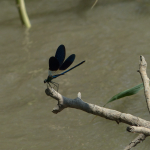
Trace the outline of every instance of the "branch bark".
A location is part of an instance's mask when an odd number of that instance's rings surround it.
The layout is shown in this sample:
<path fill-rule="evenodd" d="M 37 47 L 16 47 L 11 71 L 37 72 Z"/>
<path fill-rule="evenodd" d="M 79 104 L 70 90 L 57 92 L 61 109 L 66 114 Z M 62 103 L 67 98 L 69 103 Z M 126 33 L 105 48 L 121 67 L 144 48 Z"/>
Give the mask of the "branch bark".
<path fill-rule="evenodd" d="M 147 64 L 144 57 L 142 56 L 140 56 L 140 61 L 139 68 L 138 72 L 140 73 L 144 86 L 144 91 L 147 104 L 147 106 L 150 114 L 150 92 L 149 79 L 146 72 Z"/>
<path fill-rule="evenodd" d="M 57 92 L 53 89 L 48 87 L 45 91 L 48 96 L 50 96 L 58 101 L 58 103 L 56 107 L 54 107 L 52 112 L 56 114 L 60 112 L 64 109 L 68 107 L 72 108 L 79 109 L 88 113 L 90 113 L 107 119 L 115 121 L 119 124 L 121 122 L 134 126 L 142 126 L 148 128 L 150 128 L 150 122 L 138 117 L 134 116 L 130 114 L 122 113 L 118 111 L 102 107 L 92 104 L 84 102 L 83 100 L 78 97 L 74 99 L 67 98 L 63 96 L 59 93 Z"/>
<path fill-rule="evenodd" d="M 143 134 L 139 134 L 139 136 L 134 139 L 124 150 L 129 150 L 133 147 L 134 147 L 138 144 L 145 140 L 146 136 Z"/>
<path fill-rule="evenodd" d="M 150 129 L 143 127 L 129 126 L 131 127 L 127 127 L 127 131 L 130 132 L 135 133 L 139 133 L 143 134 L 147 136 L 150 136 Z"/>

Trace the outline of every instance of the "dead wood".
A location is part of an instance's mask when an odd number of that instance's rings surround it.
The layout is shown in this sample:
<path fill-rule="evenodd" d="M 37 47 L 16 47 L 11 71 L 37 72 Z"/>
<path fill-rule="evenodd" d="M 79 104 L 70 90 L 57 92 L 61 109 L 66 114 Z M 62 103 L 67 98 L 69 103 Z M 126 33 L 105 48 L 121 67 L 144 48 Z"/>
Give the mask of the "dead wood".
<path fill-rule="evenodd" d="M 106 108 L 93 104 L 85 102 L 81 99 L 81 93 L 79 92 L 77 98 L 73 99 L 65 97 L 50 87 L 48 87 L 45 91 L 45 93 L 49 96 L 50 96 L 56 100 L 57 100 L 58 104 L 53 108 L 52 112 L 56 114 L 60 112 L 66 108 L 73 108 L 81 110 L 107 119 L 112 121 L 116 121 L 118 124 L 121 123 L 125 123 L 131 126 L 132 127 L 128 127 L 127 130 L 128 131 L 132 133 L 141 133 L 123 150 L 128 150 L 135 146 L 142 141 L 145 140 L 146 137 L 150 135 L 150 122 L 146 120 L 130 114 L 124 113 L 111 109 Z M 137 72 L 140 72 L 142 80 L 144 84 L 144 92 L 149 112 L 150 112 L 150 94 L 149 79 L 147 75 L 146 70 L 147 64 L 144 57 L 142 56 L 140 56 L 140 60 L 139 71 Z"/>

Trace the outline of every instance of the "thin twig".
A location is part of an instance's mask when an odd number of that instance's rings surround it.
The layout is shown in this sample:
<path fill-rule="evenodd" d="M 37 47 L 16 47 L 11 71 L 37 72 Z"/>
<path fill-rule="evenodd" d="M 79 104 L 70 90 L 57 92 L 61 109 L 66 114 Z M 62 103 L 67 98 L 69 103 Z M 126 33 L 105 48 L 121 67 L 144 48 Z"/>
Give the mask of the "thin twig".
<path fill-rule="evenodd" d="M 146 136 L 143 134 L 138 134 L 140 135 L 136 137 L 124 150 L 129 150 L 134 147 L 141 142 L 145 140 Z"/>
<path fill-rule="evenodd" d="M 91 9 L 93 9 L 96 4 L 98 1 L 99 0 L 95 0 L 94 4 L 92 5 Z"/>

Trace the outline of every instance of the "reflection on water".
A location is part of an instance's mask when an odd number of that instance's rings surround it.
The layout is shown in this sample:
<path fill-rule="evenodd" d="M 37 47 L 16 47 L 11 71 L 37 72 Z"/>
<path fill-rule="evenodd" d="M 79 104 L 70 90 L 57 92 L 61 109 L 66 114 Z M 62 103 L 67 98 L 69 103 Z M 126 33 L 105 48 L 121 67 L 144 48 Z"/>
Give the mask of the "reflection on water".
<path fill-rule="evenodd" d="M 28 53 L 28 58 L 27 58 L 29 61 L 30 57 L 30 49 L 32 42 L 30 39 L 30 33 L 29 29 L 25 29 L 25 31 L 24 35 L 25 33 L 24 37 L 23 46 L 24 50 Z"/>
<path fill-rule="evenodd" d="M 59 92 L 67 97 L 75 98 L 78 92 L 81 92 L 83 100 L 101 106 L 116 93 L 141 83 L 140 75 L 136 71 L 138 68 L 138 60 L 140 55 L 144 55 L 149 65 L 150 30 L 149 26 L 150 22 L 149 12 L 142 9 L 145 1 L 140 1 L 106 0 L 108 1 L 99 0 L 95 7 L 91 11 L 91 7 L 95 0 L 82 0 L 72 1 L 68 0 L 62 1 L 57 0 L 47 1 L 27 0 L 26 3 L 28 13 L 32 24 L 32 29 L 28 30 L 21 26 L 17 10 L 13 1 L 6 1 L 2 0 L 0 3 L 1 31 L 0 41 L 1 47 L 0 63 L 1 85 L 1 103 L 0 107 L 1 113 L 0 117 L 1 123 L 1 131 L 0 138 L 1 142 L 0 149 L 9 150 L 38 150 L 45 149 L 43 150 L 58 149 L 65 150 L 100 149 L 123 149 L 137 135 L 132 135 L 124 132 L 127 126 L 123 124 L 118 126 L 116 123 L 97 117 L 92 123 L 93 115 L 88 114 L 81 111 L 68 108 L 62 112 L 56 115 L 51 112 L 57 102 L 44 94 L 46 86 L 43 82 L 47 77 L 48 69 L 48 61 L 49 57 L 54 55 L 57 47 L 61 44 L 66 45 L 67 56 L 75 52 L 76 58 L 74 65 L 84 60 L 87 62 L 63 76 L 55 80 L 59 84 Z M 107 107 L 138 116 L 148 120 L 148 113 L 143 93 L 141 92 L 136 95 L 110 104 Z M 139 149 L 149 150 L 148 139 L 135 149 Z M 148 11 L 149 5 L 145 4 Z"/>

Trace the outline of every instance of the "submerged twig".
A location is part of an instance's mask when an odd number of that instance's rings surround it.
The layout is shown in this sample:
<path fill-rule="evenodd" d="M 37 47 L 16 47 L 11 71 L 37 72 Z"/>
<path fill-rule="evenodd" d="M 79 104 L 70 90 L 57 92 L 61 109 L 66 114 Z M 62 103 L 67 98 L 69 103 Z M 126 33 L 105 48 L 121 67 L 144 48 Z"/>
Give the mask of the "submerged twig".
<path fill-rule="evenodd" d="M 96 4 L 98 1 L 99 0 L 95 0 L 94 4 L 92 5 L 91 9 L 93 9 Z"/>
<path fill-rule="evenodd" d="M 22 24 L 26 26 L 28 28 L 32 27 L 31 26 L 31 24 L 26 11 L 24 0 L 16 0 L 16 2 L 18 9 L 20 17 Z"/>

